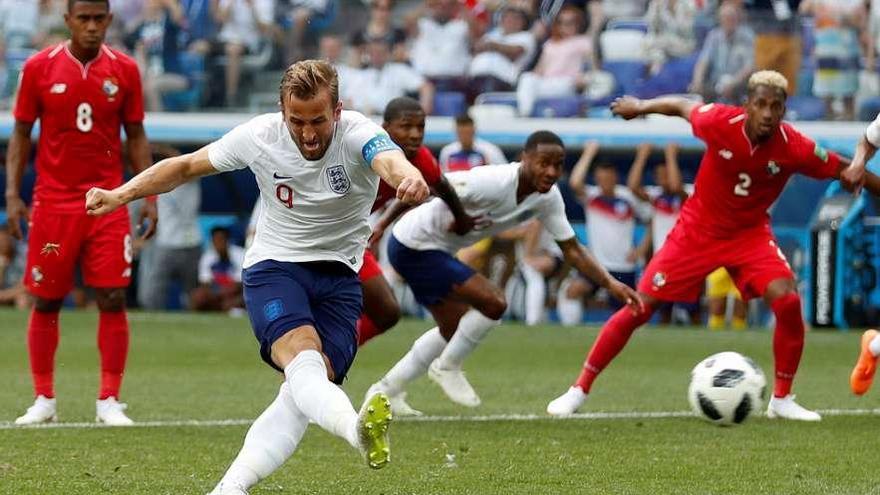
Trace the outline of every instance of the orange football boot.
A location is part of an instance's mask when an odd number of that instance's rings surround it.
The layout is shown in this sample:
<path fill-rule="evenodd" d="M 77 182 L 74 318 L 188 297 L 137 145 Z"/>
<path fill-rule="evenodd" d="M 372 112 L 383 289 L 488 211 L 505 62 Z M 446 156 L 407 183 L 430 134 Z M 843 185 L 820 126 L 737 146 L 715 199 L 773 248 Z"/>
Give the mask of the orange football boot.
<path fill-rule="evenodd" d="M 880 334 L 877 330 L 869 329 L 863 333 L 861 339 L 860 352 L 858 360 L 851 374 L 850 383 L 852 392 L 857 395 L 862 395 L 867 392 L 872 383 L 876 369 L 877 357 L 872 354 L 869 348 L 869 344 L 876 336 Z"/>

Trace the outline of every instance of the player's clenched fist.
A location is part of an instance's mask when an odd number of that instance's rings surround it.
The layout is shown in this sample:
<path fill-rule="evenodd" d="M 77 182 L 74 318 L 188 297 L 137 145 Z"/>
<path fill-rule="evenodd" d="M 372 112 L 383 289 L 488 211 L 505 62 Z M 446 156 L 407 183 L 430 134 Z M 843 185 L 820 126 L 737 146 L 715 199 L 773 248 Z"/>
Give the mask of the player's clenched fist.
<path fill-rule="evenodd" d="M 611 110 L 613 114 L 628 120 L 632 119 L 641 115 L 641 101 L 637 98 L 629 96 L 624 96 L 615 99 L 611 105 Z"/>
<path fill-rule="evenodd" d="M 416 204 L 423 202 L 430 194 L 429 188 L 423 178 L 419 177 L 419 178 L 405 177 L 400 183 L 397 188 L 397 198 L 405 203 Z"/>
<path fill-rule="evenodd" d="M 113 211 L 124 204 L 118 194 L 114 192 L 99 188 L 91 188 L 86 195 L 86 209 L 88 214 L 94 216 L 104 215 Z"/>

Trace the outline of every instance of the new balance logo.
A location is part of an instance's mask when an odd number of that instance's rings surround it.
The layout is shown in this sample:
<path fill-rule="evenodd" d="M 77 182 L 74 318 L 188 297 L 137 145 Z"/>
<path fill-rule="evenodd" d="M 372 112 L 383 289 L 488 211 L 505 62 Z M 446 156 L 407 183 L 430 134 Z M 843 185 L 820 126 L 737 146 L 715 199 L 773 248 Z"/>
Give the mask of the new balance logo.
<path fill-rule="evenodd" d="M 718 152 L 720 156 L 726 160 L 730 160 L 733 156 L 733 154 L 730 150 L 724 149 L 723 149 Z"/>
<path fill-rule="evenodd" d="M 52 94 L 61 94 L 65 93 L 67 87 L 65 83 L 56 83 L 51 87 L 50 92 Z"/>

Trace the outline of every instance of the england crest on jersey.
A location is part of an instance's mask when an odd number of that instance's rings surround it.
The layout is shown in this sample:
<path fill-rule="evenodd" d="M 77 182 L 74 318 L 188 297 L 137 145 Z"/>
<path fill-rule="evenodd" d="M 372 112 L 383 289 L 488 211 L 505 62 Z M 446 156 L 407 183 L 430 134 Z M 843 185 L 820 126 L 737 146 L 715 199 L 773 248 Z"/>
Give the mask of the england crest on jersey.
<path fill-rule="evenodd" d="M 330 188 L 335 193 L 341 195 L 346 194 L 349 190 L 351 186 L 351 181 L 343 165 L 336 165 L 328 168 L 326 172 Z"/>

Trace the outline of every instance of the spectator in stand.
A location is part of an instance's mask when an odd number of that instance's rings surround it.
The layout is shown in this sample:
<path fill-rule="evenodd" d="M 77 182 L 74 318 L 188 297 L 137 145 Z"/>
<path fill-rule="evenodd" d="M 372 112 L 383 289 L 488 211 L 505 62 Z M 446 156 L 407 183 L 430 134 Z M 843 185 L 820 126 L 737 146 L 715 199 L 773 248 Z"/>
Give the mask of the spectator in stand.
<path fill-rule="evenodd" d="M 359 71 L 352 86 L 358 89 L 351 92 L 350 96 L 354 109 L 369 115 L 377 115 L 382 113 L 387 105 L 392 99 L 412 93 L 418 93 L 420 103 L 426 114 L 430 114 L 433 108 L 434 88 L 430 82 L 412 68 L 404 64 L 391 62 L 391 45 L 383 39 L 369 41 L 367 47 L 369 66 Z"/>
<path fill-rule="evenodd" d="M 873 72 L 877 72 L 877 55 L 880 50 L 880 0 L 872 0 L 870 3 L 868 25 L 864 35 L 864 42 L 866 46 L 866 50 L 865 69 Z"/>
<path fill-rule="evenodd" d="M 23 283 L 23 278 L 26 265 L 26 244 L 18 241 L 10 234 L 7 227 L 3 226 L 0 229 L 0 305 L 11 305 L 19 309 L 25 309 L 31 304 Z"/>
<path fill-rule="evenodd" d="M 788 95 L 797 95 L 797 78 L 800 70 L 802 56 L 801 33 L 801 24 L 798 13 L 801 0 L 742 0 L 746 8 L 748 22 L 755 34 L 755 65 L 757 70 L 771 69 L 782 73 L 789 82 Z"/>
<path fill-rule="evenodd" d="M 67 13 L 67 0 L 39 0 L 37 27 L 33 42 L 34 45 L 38 50 L 60 42 L 67 38 L 67 28 L 64 22 L 64 14 Z"/>
<path fill-rule="evenodd" d="M 39 4 L 34 0 L 0 0 L 0 31 L 4 37 L 7 49 L 14 48 L 33 48 L 36 35 L 39 16 Z"/>
<path fill-rule="evenodd" d="M 198 220 L 201 201 L 201 184 L 196 180 L 185 184 L 167 193 L 158 196 L 157 205 L 161 221 L 157 223 L 155 239 L 143 249 L 138 275 L 141 282 L 138 292 L 138 298 L 143 308 L 156 310 L 166 308 L 167 293 L 170 283 L 175 280 L 181 285 L 183 294 L 187 295 L 198 286 L 198 265 L 202 250 L 202 235 Z M 153 155 L 157 160 L 179 155 L 178 151 L 167 146 L 153 145 Z"/>
<path fill-rule="evenodd" d="M 163 93 L 186 90 L 189 84 L 180 63 L 178 42 L 182 27 L 185 21 L 184 12 L 177 0 L 146 0 L 141 18 L 135 24 L 129 36 L 129 46 L 133 48 L 135 58 L 138 63 L 143 80 L 143 86 L 146 110 L 151 111 L 163 111 L 162 97 Z"/>
<path fill-rule="evenodd" d="M 463 114 L 455 118 L 455 130 L 458 140 L 443 147 L 439 155 L 439 161 L 441 168 L 444 172 L 463 171 L 479 166 L 494 164 L 505 164 L 509 162 L 500 148 L 492 143 L 476 137 L 475 123 L 469 115 Z"/>
<path fill-rule="evenodd" d="M 860 61 L 860 40 L 866 25 L 867 13 L 863 0 L 805 0 L 800 6 L 800 12 L 805 15 L 813 15 L 815 20 L 815 33 L 816 41 L 814 53 L 817 63 L 817 67 L 813 84 L 813 94 L 825 101 L 827 118 L 835 117 L 845 120 L 853 120 L 855 116 L 854 97 L 858 89 Z M 844 113 L 836 116 L 832 104 L 836 98 L 843 99 Z"/>
<path fill-rule="evenodd" d="M 747 79 L 754 70 L 754 35 L 748 27 L 741 24 L 742 9 L 732 1 L 725 1 L 718 12 L 719 26 L 708 33 L 695 68 L 689 91 L 701 95 L 705 101 L 719 101 L 724 103 L 738 105 L 745 95 Z"/>
<path fill-rule="evenodd" d="M 531 115 L 536 100 L 541 98 L 573 96 L 584 90 L 589 82 L 583 67 L 589 62 L 596 63 L 594 47 L 590 37 L 581 33 L 584 21 L 582 11 L 574 7 L 565 6 L 561 9 L 553 23 L 550 39 L 545 43 L 537 64 L 533 71 L 523 73 L 517 86 L 517 101 L 520 114 L 526 117 Z"/>
<path fill-rule="evenodd" d="M 587 3 L 587 9 L 589 10 L 590 20 L 589 34 L 594 37 L 602 31 L 609 20 L 624 18 L 639 18 L 644 17 L 646 13 L 648 0 L 594 0 Z"/>
<path fill-rule="evenodd" d="M 515 8 L 507 7 L 501 11 L 499 26 L 480 38 L 474 45 L 473 50 L 475 55 L 470 64 L 469 73 L 472 79 L 471 90 L 473 94 L 496 91 L 512 91 L 521 73 L 534 56 L 536 48 L 535 38 L 529 30 L 529 18 L 527 12 Z"/>
<path fill-rule="evenodd" d="M 636 262 L 646 254 L 637 251 L 634 240 L 636 218 L 644 219 L 648 217 L 645 206 L 638 201 L 626 186 L 618 183 L 618 175 L 614 166 L 606 162 L 597 163 L 593 172 L 594 186 L 587 186 L 585 181 L 599 151 L 599 144 L 594 141 L 585 144 L 583 151 L 569 178 L 569 186 L 585 210 L 589 248 L 599 262 L 614 278 L 631 287 L 635 285 Z M 570 278 L 568 283 L 560 292 L 558 307 L 561 322 L 567 325 L 579 324 L 582 316 L 584 296 L 595 293 L 597 289 L 585 277 L 578 275 Z M 610 305 L 615 309 L 621 307 L 625 302 L 612 300 Z M 642 152 L 636 155 L 634 163 L 648 158 Z"/>
<path fill-rule="evenodd" d="M 408 63 L 409 59 L 406 44 L 407 38 L 405 30 L 394 25 L 392 21 L 393 0 L 373 0 L 369 4 L 370 8 L 369 19 L 366 26 L 354 32 L 350 40 L 354 63 L 355 67 L 362 67 L 368 64 L 366 49 L 368 41 L 380 39 L 384 40 L 392 46 L 392 61 L 402 63 Z"/>
<path fill-rule="evenodd" d="M 651 0 L 646 17 L 648 31 L 645 41 L 645 47 L 650 63 L 650 71 L 653 75 L 659 73 L 666 61 L 672 58 L 686 57 L 694 52 L 696 45 L 694 26 L 697 10 L 694 0 Z"/>
<path fill-rule="evenodd" d="M 212 0 L 180 0 L 181 6 L 184 12 L 185 22 L 185 27 L 184 46 L 185 50 L 202 55 L 206 55 L 210 52 L 212 39 L 215 37 L 215 25 L 211 13 L 211 6 Z"/>
<path fill-rule="evenodd" d="M 305 46 L 314 46 L 315 40 L 307 37 L 310 32 L 314 33 L 329 25 L 334 7 L 331 3 L 337 0 L 288 0 L 287 13 L 283 16 L 288 26 L 285 35 L 285 54 L 286 66 L 308 57 Z"/>
<path fill-rule="evenodd" d="M 255 53 L 259 51 L 262 44 L 272 31 L 274 24 L 275 0 L 213 0 L 216 6 L 214 10 L 216 23 L 221 27 L 217 39 L 223 44 L 227 62 L 225 69 L 225 96 L 227 105 L 235 105 L 238 101 L 238 95 L 241 72 L 241 64 L 243 56 L 247 53 Z"/>
<path fill-rule="evenodd" d="M 345 108 L 352 108 L 352 95 L 354 83 L 357 79 L 360 71 L 346 63 L 345 51 L 345 47 L 342 40 L 338 35 L 330 34 L 323 34 L 319 41 L 319 58 L 328 62 L 336 69 L 338 76 L 338 88 L 340 101 L 342 101 Z"/>
<path fill-rule="evenodd" d="M 203 254 L 198 264 L 198 271 L 199 287 L 192 291 L 190 299 L 191 303 L 191 309 L 198 311 L 226 311 L 233 315 L 242 314 L 243 303 L 241 278 L 245 249 L 230 243 L 230 230 L 226 227 L 216 227 L 211 230 L 211 245 Z"/>
<path fill-rule="evenodd" d="M 458 0 L 425 0 L 425 7 L 427 14 L 419 18 L 413 36 L 414 40 L 410 54 L 411 62 L 416 71 L 428 79 L 441 91 L 466 91 L 467 85 L 465 77 L 471 58 L 470 47 L 472 36 L 472 25 L 467 18 L 458 16 L 460 12 L 464 14 L 470 13 L 467 9 L 461 9 Z"/>

